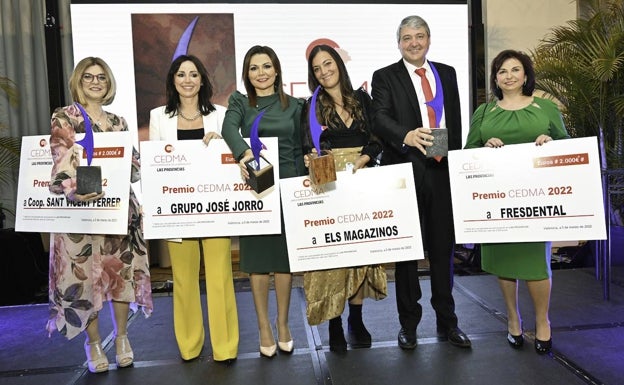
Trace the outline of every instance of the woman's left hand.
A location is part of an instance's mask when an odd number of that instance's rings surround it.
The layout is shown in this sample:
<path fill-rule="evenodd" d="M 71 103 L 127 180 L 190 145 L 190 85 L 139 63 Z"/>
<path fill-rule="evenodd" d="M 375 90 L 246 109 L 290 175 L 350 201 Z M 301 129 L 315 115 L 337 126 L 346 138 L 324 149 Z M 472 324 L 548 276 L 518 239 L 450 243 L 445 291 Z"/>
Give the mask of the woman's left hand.
<path fill-rule="evenodd" d="M 214 132 L 209 132 L 204 135 L 203 139 L 202 140 L 207 147 L 211 139 L 222 139 L 222 138 L 218 133 Z"/>
<path fill-rule="evenodd" d="M 540 146 L 545 143 L 549 142 L 553 140 L 550 136 L 543 134 L 538 136 L 535 142 L 536 145 Z"/>

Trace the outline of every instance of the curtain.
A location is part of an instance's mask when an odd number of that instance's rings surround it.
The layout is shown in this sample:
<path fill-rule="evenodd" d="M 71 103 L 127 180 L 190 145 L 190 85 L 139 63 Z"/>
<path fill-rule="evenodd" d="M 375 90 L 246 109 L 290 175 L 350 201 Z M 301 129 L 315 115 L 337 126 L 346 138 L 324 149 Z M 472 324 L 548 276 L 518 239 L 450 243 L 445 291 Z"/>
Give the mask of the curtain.
<path fill-rule="evenodd" d="M 58 0 L 58 16 L 59 20 L 56 22 L 60 25 L 61 43 L 61 52 L 62 68 L 58 70 L 62 72 L 63 79 L 65 79 L 63 88 L 66 104 L 70 104 L 72 100 L 71 94 L 69 90 L 68 83 L 70 77 L 73 71 L 74 67 L 73 44 L 72 39 L 71 16 L 70 7 L 71 9 L 71 0 Z"/>
<path fill-rule="evenodd" d="M 17 106 L 10 106 L 6 92 L 0 91 L 0 136 L 18 138 L 25 136 L 45 134 L 49 133 L 50 112 L 46 63 L 45 36 L 44 26 L 45 18 L 45 5 L 44 1 L 18 0 L 0 0 L 0 76 L 8 78 L 14 82 L 19 95 L 19 102 Z M 15 168 L 13 177 L 14 183 L 0 183 L 0 205 L 14 211 L 17 192 L 17 182 L 18 170 Z M 7 215 L 5 227 L 14 227 L 14 217 L 11 215 Z"/>
<path fill-rule="evenodd" d="M 47 75 L 44 26 L 45 18 L 45 4 L 41 1 L 19 0 L 0 0 L 0 74 L 9 78 L 16 83 L 20 98 L 18 107 L 9 107 L 5 98 L 0 99 L 3 123 L 8 131 L 8 136 L 20 137 L 27 135 L 38 135 L 48 133 L 50 116 L 49 99 L 47 89 Z"/>

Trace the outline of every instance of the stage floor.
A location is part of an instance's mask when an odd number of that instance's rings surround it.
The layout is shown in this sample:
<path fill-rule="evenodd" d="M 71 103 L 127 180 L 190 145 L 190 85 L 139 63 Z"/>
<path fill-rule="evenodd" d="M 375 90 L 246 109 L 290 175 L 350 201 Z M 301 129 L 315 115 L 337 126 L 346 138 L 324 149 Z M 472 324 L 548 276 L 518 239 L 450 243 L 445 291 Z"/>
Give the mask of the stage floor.
<path fill-rule="evenodd" d="M 306 323 L 304 294 L 300 287 L 293 288 L 290 316 L 296 351 L 293 355 L 278 355 L 272 359 L 261 358 L 258 351 L 258 335 L 252 297 L 244 280 L 237 281 L 237 302 L 239 314 L 240 338 L 238 359 L 229 367 L 212 361 L 207 327 L 205 347 L 199 359 L 184 363 L 179 357 L 172 326 L 172 300 L 170 293 L 154 294 L 154 315 L 146 320 L 141 313 L 132 315 L 128 327 L 136 361 L 132 368 L 117 369 L 112 364 L 108 373 L 91 375 L 86 368 L 82 336 L 70 341 L 56 333 L 49 339 L 44 327 L 47 317 L 47 305 L 0 307 L 0 384 L 213 384 L 408 384 L 623 384 L 624 373 L 624 287 L 612 284 L 610 301 L 603 300 L 602 282 L 596 280 L 593 269 L 554 270 L 551 315 L 554 348 L 552 355 L 540 356 L 533 350 L 534 320 L 531 302 L 524 284 L 520 288 L 520 306 L 524 321 L 526 342 L 523 349 L 515 350 L 506 343 L 506 323 L 504 305 L 495 277 L 488 275 L 456 276 L 454 293 L 460 326 L 472 339 L 472 349 L 457 348 L 436 337 L 434 314 L 429 304 L 430 292 L 428 278 L 422 276 L 423 300 L 423 319 L 418 329 L 418 347 L 411 352 L 398 349 L 396 338 L 399 327 L 396 311 L 393 282 L 389 282 L 389 297 L 378 302 L 367 300 L 364 306 L 364 320 L 373 338 L 373 348 L 352 350 L 343 355 L 329 352 L 327 322 L 313 328 Z M 112 330 L 107 306 L 100 316 L 101 331 Z M 109 360 L 114 363 L 114 344 L 109 333 L 104 341 Z M 270 308 L 272 317 L 276 314 L 274 295 L 271 291 Z M 347 311 L 343 317 L 345 326 Z"/>

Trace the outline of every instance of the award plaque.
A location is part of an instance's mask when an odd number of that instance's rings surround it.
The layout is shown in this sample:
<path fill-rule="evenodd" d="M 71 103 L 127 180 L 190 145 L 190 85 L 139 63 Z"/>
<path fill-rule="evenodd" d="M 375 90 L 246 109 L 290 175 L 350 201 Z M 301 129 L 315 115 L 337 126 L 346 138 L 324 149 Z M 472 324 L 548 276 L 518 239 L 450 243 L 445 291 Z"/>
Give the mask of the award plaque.
<path fill-rule="evenodd" d="M 75 141 L 75 143 L 83 147 L 83 151 L 84 155 L 87 159 L 87 166 L 78 166 L 76 172 L 76 186 L 77 184 L 76 194 L 83 195 L 93 193 L 101 194 L 102 190 L 102 185 L 101 168 L 98 166 L 91 166 L 94 149 L 94 137 L 90 119 L 87 113 L 79 103 L 76 103 L 77 108 L 80 110 L 84 120 L 85 128 L 85 135 L 82 140 Z"/>
<path fill-rule="evenodd" d="M 76 193 L 82 195 L 88 194 L 94 192 L 98 194 L 102 192 L 102 183 L 101 168 L 98 166 L 78 166 L 76 176 L 76 184 L 77 186 Z"/>
<path fill-rule="evenodd" d="M 440 157 L 446 157 L 448 154 L 448 130 L 445 128 L 432 128 L 431 136 L 434 136 L 433 142 L 433 146 L 427 147 L 426 150 L 426 154 L 427 158 Z"/>
<path fill-rule="evenodd" d="M 253 159 L 245 163 L 247 170 L 249 173 L 249 179 L 247 179 L 247 184 L 255 191 L 259 194 L 266 190 L 274 185 L 274 174 L 273 167 L 264 157 L 260 156 L 259 159 L 259 164 Z"/>
<path fill-rule="evenodd" d="M 337 180 L 334 156 L 330 153 L 319 156 L 313 152 L 308 155 L 310 159 L 309 166 L 309 178 L 312 183 L 318 186 Z"/>
<path fill-rule="evenodd" d="M 318 121 L 316 114 L 316 106 L 318 94 L 321 88 L 319 84 L 315 90 L 310 100 L 310 105 L 308 113 L 308 117 L 310 129 L 310 135 L 316 151 L 309 154 L 310 161 L 308 168 L 310 181 L 315 185 L 319 186 L 331 182 L 336 181 L 336 170 L 334 161 L 334 157 L 331 152 L 321 151 L 320 137 L 324 128 Z"/>

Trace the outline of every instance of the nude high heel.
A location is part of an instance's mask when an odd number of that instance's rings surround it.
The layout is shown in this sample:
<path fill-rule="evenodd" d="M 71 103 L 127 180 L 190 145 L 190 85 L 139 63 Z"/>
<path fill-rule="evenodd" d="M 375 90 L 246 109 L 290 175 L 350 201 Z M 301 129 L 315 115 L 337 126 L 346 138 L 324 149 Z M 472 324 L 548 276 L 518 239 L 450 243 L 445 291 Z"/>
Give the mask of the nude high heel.
<path fill-rule="evenodd" d="M 273 345 L 267 347 L 260 345 L 259 349 L 260 351 L 261 356 L 268 358 L 271 358 L 275 356 L 277 351 L 277 347 L 274 343 Z"/>
<path fill-rule="evenodd" d="M 87 359 L 88 368 L 91 373 L 99 373 L 108 371 L 109 367 L 109 362 L 106 355 L 104 353 L 101 345 L 101 341 L 98 340 L 93 342 L 89 342 L 85 341 L 84 346 Z"/>
<path fill-rule="evenodd" d="M 260 337 L 260 342 L 259 346 L 260 356 L 268 358 L 272 358 L 276 355 L 277 351 L 277 346 L 274 342 L 272 345 L 268 346 L 263 346 L 262 343 L 262 338 Z M 271 333 L 271 340 L 274 341 L 274 339 L 272 331 L 269 325 L 269 330 Z M 262 334 L 260 330 L 259 331 L 260 336 L 261 334 Z"/>
<path fill-rule="evenodd" d="M 133 365 L 133 352 L 126 333 L 123 335 L 117 335 L 115 339 L 116 353 L 116 363 L 119 368 L 124 368 Z"/>
<path fill-rule="evenodd" d="M 294 350 L 294 343 L 292 337 L 289 341 L 285 342 L 280 341 L 280 332 L 276 321 L 276 324 L 275 324 L 278 336 L 278 340 L 277 344 L 280 351 L 280 352 L 288 354 L 292 354 Z"/>

